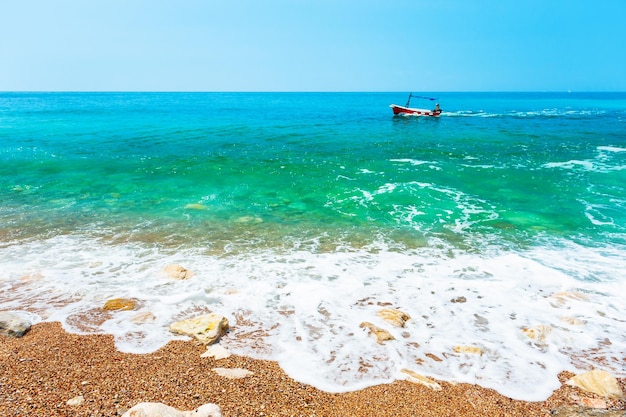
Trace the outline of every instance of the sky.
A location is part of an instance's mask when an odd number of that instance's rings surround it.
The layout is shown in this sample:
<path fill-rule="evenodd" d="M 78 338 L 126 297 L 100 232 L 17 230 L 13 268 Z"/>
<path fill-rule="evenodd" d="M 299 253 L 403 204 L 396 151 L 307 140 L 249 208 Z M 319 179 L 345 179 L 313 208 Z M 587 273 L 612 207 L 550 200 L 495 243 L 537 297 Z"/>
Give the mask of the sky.
<path fill-rule="evenodd" d="M 0 91 L 427 91 L 626 91 L 626 0 L 362 0 L 0 0 Z"/>

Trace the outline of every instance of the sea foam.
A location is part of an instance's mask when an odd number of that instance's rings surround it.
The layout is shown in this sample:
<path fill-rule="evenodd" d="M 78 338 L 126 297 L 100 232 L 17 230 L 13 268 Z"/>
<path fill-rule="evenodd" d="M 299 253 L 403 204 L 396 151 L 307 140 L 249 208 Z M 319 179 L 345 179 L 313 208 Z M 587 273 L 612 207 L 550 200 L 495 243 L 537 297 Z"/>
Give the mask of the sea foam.
<path fill-rule="evenodd" d="M 610 359 L 622 357 L 626 347 L 623 329 L 626 306 L 621 295 L 626 291 L 626 281 L 615 280 L 615 271 L 626 270 L 626 254 L 615 248 L 583 248 L 571 243 L 513 253 L 494 249 L 483 254 L 428 249 L 397 251 L 380 246 L 321 253 L 294 250 L 282 252 L 262 250 L 232 255 L 213 256 L 200 248 L 175 252 L 134 244 L 110 245 L 88 237 L 65 236 L 0 248 L 2 308 L 28 311 L 38 321 L 60 321 L 70 333 L 113 333 L 118 350 L 139 353 L 154 351 L 172 339 L 182 339 L 166 330 L 171 322 L 212 311 L 227 316 L 232 330 L 219 342 L 232 352 L 260 358 L 277 360 L 291 377 L 330 392 L 344 392 L 403 378 L 402 368 L 447 381 L 476 383 L 515 398 L 534 401 L 546 399 L 559 385 L 557 375 L 560 371 L 594 367 L 606 369 L 621 377 L 626 376 L 623 364 Z M 121 297 L 138 300 L 137 310 L 106 313 L 101 309 L 107 299 Z M 383 308 L 400 309 L 411 317 L 404 328 L 395 328 L 376 314 Z M 164 266 L 171 263 L 181 263 L 196 274 L 185 281 L 171 280 L 162 271 Z M 388 330 L 395 339 L 380 345 L 360 324 L 365 321 Z M 460 346 L 474 346 L 480 354 L 460 353 L 454 349 Z M 133 318 L 142 313 L 151 313 L 154 319 L 138 323 Z"/>

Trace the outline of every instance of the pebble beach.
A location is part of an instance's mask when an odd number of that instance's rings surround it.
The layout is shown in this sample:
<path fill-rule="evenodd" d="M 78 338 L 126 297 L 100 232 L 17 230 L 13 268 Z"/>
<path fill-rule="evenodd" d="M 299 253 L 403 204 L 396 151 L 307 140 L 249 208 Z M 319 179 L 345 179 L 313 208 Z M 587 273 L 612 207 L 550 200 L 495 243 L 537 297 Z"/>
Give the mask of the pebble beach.
<path fill-rule="evenodd" d="M 130 354 L 116 351 L 112 335 L 78 335 L 65 332 L 58 322 L 36 324 L 22 338 L 0 337 L 0 415 L 4 417 L 25 416 L 119 416 L 139 402 L 158 402 L 183 410 L 191 410 L 207 403 L 217 404 L 225 417 L 246 416 L 498 416 L 626 416 L 626 400 L 610 400 L 564 385 L 543 402 L 529 402 L 513 400 L 492 390 L 469 384 L 455 384 L 440 382 L 442 388 L 439 392 L 404 380 L 341 394 L 330 394 L 290 379 L 275 362 L 234 356 L 225 359 L 201 358 L 206 346 L 194 341 L 173 341 L 157 351 L 147 354 Z M 253 373 L 243 378 L 229 379 L 217 374 L 213 368 L 243 368 Z M 563 372 L 558 376 L 562 383 L 574 374 Z M 626 378 L 618 380 L 623 392 L 626 387 Z"/>

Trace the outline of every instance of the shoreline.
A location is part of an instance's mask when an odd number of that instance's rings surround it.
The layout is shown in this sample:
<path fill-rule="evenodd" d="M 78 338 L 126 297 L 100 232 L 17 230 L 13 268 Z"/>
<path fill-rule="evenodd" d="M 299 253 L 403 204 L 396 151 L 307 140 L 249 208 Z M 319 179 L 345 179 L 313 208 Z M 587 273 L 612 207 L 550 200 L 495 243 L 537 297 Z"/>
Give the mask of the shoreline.
<path fill-rule="evenodd" d="M 0 337 L 0 415 L 7 417 L 18 416 L 119 416 L 139 402 L 160 402 L 181 410 L 191 410 L 207 403 L 215 403 L 221 408 L 224 417 L 245 416 L 363 416 L 391 417 L 396 416 L 491 416 L 626 415 L 626 400 L 607 400 L 564 384 L 543 402 L 526 402 L 507 398 L 493 390 L 470 384 L 439 382 L 443 390 L 437 391 L 406 381 L 401 381 L 341 394 L 327 393 L 292 379 L 283 372 L 276 362 L 260 360 L 234 355 L 226 359 L 200 358 L 206 347 L 195 341 L 173 341 L 155 352 L 141 355 L 117 352 L 111 335 L 81 335 L 66 333 L 58 322 L 36 324 L 21 338 Z M 227 379 L 211 370 L 217 367 L 246 369 L 254 373 L 242 379 Z M 85 401 L 79 405 L 69 406 L 66 401 L 81 395 Z M 572 406 L 586 414 L 557 414 Z M 562 384 L 574 374 L 563 372 L 558 376 Z M 610 411 L 584 407 L 603 403 Z M 626 393 L 626 378 L 618 379 L 621 389 Z"/>

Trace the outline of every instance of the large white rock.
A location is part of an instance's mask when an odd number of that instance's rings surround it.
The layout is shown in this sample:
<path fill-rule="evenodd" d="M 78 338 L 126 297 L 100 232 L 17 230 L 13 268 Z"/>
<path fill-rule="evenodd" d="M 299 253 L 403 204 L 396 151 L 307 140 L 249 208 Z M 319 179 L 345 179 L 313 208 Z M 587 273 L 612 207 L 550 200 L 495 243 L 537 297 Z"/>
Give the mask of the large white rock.
<path fill-rule="evenodd" d="M 222 316 L 213 313 L 173 323 L 169 326 L 169 330 L 175 333 L 186 335 L 194 337 L 204 344 L 209 345 L 216 342 L 220 337 L 228 331 L 229 327 L 228 320 Z"/>
<path fill-rule="evenodd" d="M 7 312 L 0 312 L 0 335 L 8 336 L 13 337 L 22 337 L 25 333 L 29 331 L 31 327 L 31 323 L 27 320 L 23 318 L 16 314 Z"/>
<path fill-rule="evenodd" d="M 608 372 L 596 369 L 588 372 L 581 373 L 566 381 L 566 385 L 574 386 L 599 395 L 610 398 L 623 398 L 624 394 L 621 389 L 615 377 Z"/>
<path fill-rule="evenodd" d="M 206 404 L 194 410 L 188 411 L 179 411 L 174 408 L 161 403 L 139 403 L 124 413 L 121 417 L 222 417 L 221 409 L 216 404 Z"/>

